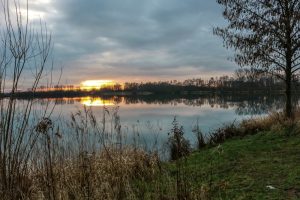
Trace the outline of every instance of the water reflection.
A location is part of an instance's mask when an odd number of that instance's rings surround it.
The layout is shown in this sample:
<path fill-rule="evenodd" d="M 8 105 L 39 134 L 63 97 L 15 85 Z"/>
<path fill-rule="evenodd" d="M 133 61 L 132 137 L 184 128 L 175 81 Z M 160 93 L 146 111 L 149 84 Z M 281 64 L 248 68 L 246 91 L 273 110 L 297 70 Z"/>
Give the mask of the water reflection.
<path fill-rule="evenodd" d="M 158 96 L 151 95 L 147 96 L 133 96 L 123 97 L 113 96 L 103 97 L 89 97 L 69 98 L 47 99 L 42 99 L 38 101 L 42 105 L 46 102 L 51 101 L 57 105 L 63 105 L 67 104 L 70 105 L 75 104 L 79 104 L 90 107 L 97 107 L 119 105 L 123 106 L 128 105 L 135 105 L 139 104 L 139 106 L 156 105 L 167 105 L 172 106 L 183 105 L 187 106 L 196 107 L 208 106 L 213 109 L 234 109 L 237 115 L 260 115 L 265 114 L 273 110 L 280 110 L 284 106 L 285 97 L 280 95 L 272 96 L 202 96 L 198 97 L 192 96 L 181 97 L 171 96 Z M 294 101 L 295 102 L 299 101 L 296 98 Z"/>
<path fill-rule="evenodd" d="M 99 97 L 84 97 L 79 99 L 80 103 L 86 106 L 92 107 L 97 106 L 109 106 L 114 105 L 114 101 L 110 99 L 103 99 Z"/>
<path fill-rule="evenodd" d="M 39 104 L 44 105 L 49 104 L 47 103 L 51 102 L 57 105 L 71 105 L 79 103 L 82 105 L 90 107 L 94 107 L 111 106 L 118 104 L 118 102 L 113 98 L 107 98 L 109 99 L 98 97 L 93 97 L 88 96 L 84 97 L 68 98 L 56 98 L 38 99 L 37 101 Z"/>

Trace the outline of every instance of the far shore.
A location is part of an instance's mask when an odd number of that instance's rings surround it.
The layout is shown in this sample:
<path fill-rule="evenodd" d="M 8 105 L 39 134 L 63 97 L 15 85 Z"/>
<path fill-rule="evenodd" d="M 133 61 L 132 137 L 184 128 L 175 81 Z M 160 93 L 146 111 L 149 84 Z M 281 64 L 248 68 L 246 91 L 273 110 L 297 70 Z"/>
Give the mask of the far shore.
<path fill-rule="evenodd" d="M 87 91 L 78 90 L 70 91 L 45 91 L 41 92 L 35 91 L 37 92 L 27 91 L 23 92 L 7 93 L 1 94 L 1 97 L 4 98 L 13 97 L 19 99 L 45 98 L 72 98 L 89 96 L 100 97 L 109 97 L 116 96 L 120 97 L 133 96 L 153 96 L 157 95 L 182 97 L 189 96 L 195 96 L 224 95 L 254 95 L 252 94 L 261 95 L 284 95 L 284 91 L 280 90 L 272 90 L 268 91 L 262 90 L 249 90 L 245 91 L 225 90 L 211 89 L 209 90 L 198 90 L 166 91 L 135 91 L 103 91 L 99 90 Z"/>

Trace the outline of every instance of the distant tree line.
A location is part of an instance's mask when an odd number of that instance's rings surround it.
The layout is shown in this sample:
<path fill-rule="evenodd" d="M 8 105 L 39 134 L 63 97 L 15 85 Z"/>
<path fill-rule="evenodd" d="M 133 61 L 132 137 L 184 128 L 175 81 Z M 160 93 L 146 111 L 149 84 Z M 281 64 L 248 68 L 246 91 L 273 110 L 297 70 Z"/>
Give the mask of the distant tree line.
<path fill-rule="evenodd" d="M 182 81 L 175 80 L 169 81 L 152 82 L 140 83 L 132 83 L 132 82 L 124 84 L 124 91 L 141 92 L 166 93 L 165 92 L 174 94 L 184 92 L 193 92 L 197 91 L 208 92 L 260 92 L 279 92 L 284 91 L 285 85 L 282 80 L 263 72 L 253 69 L 245 69 L 236 69 L 234 76 L 228 76 L 212 77 L 207 80 L 201 78 L 197 78 L 189 79 Z M 293 90 L 296 91 L 299 86 L 299 80 L 296 76 L 293 81 Z"/>

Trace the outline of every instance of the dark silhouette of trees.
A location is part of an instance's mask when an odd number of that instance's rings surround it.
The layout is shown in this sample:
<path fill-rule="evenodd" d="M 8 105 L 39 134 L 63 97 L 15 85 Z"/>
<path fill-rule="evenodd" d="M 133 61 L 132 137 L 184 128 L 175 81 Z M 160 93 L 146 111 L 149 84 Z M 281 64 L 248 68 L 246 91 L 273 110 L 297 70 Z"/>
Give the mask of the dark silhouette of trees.
<path fill-rule="evenodd" d="M 235 58 L 235 62 L 241 66 L 250 66 L 254 68 L 260 69 L 273 75 L 285 81 L 286 102 L 285 111 L 287 118 L 292 118 L 292 82 L 300 68 L 300 0 L 216 0 L 224 9 L 223 16 L 230 23 L 225 27 L 221 27 L 215 28 L 214 33 L 224 39 L 224 45 L 228 48 L 232 48 L 236 51 Z"/>
<path fill-rule="evenodd" d="M 206 80 L 199 78 L 188 79 L 183 81 L 173 81 L 157 82 L 133 83 L 117 84 L 93 90 L 83 90 L 76 86 L 68 85 L 56 85 L 50 88 L 43 86 L 38 87 L 34 92 L 30 89 L 27 91 L 19 91 L 12 94 L 10 93 L 2 93 L 1 96 L 6 97 L 12 96 L 16 98 L 49 98 L 72 97 L 95 96 L 109 96 L 113 95 L 117 96 L 132 95 L 132 96 L 139 95 L 161 95 L 161 97 L 179 95 L 203 95 L 226 94 L 272 94 L 281 94 L 284 90 L 285 86 L 283 81 L 266 73 L 257 72 L 257 70 L 253 69 L 242 68 L 237 70 L 233 76 L 228 76 L 226 75 L 218 77 L 212 77 Z M 300 85 L 299 80 L 295 78 L 293 92 L 299 91 Z"/>

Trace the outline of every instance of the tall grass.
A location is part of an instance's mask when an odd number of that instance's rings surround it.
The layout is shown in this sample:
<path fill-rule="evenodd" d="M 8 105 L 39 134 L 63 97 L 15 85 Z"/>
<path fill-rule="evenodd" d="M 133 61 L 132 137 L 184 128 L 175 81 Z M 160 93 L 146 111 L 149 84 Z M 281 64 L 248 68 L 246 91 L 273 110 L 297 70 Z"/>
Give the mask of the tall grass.
<path fill-rule="evenodd" d="M 159 169 L 159 158 L 157 153 L 151 154 L 133 145 L 125 144 L 120 126 L 121 126 L 117 108 L 110 110 L 104 107 L 100 118 L 96 117 L 92 110 L 87 108 L 72 115 L 71 120 L 68 125 L 69 130 L 68 134 L 64 134 L 62 130 L 53 125 L 49 119 L 43 119 L 38 125 L 36 129 L 42 136 L 36 152 L 36 162 L 32 162 L 33 173 L 27 175 L 31 182 L 35 189 L 27 198 L 54 199 L 137 199 L 137 187 L 132 186 L 134 182 L 140 180 L 151 180 Z M 68 145 L 68 141 L 72 141 L 72 144 Z M 56 131 L 60 130 L 60 134 Z"/>
<path fill-rule="evenodd" d="M 194 126 L 192 131 L 196 137 L 196 148 L 199 150 L 205 147 L 206 145 L 205 137 L 199 125 L 199 119 L 197 119 L 197 122 L 195 126 Z"/>

